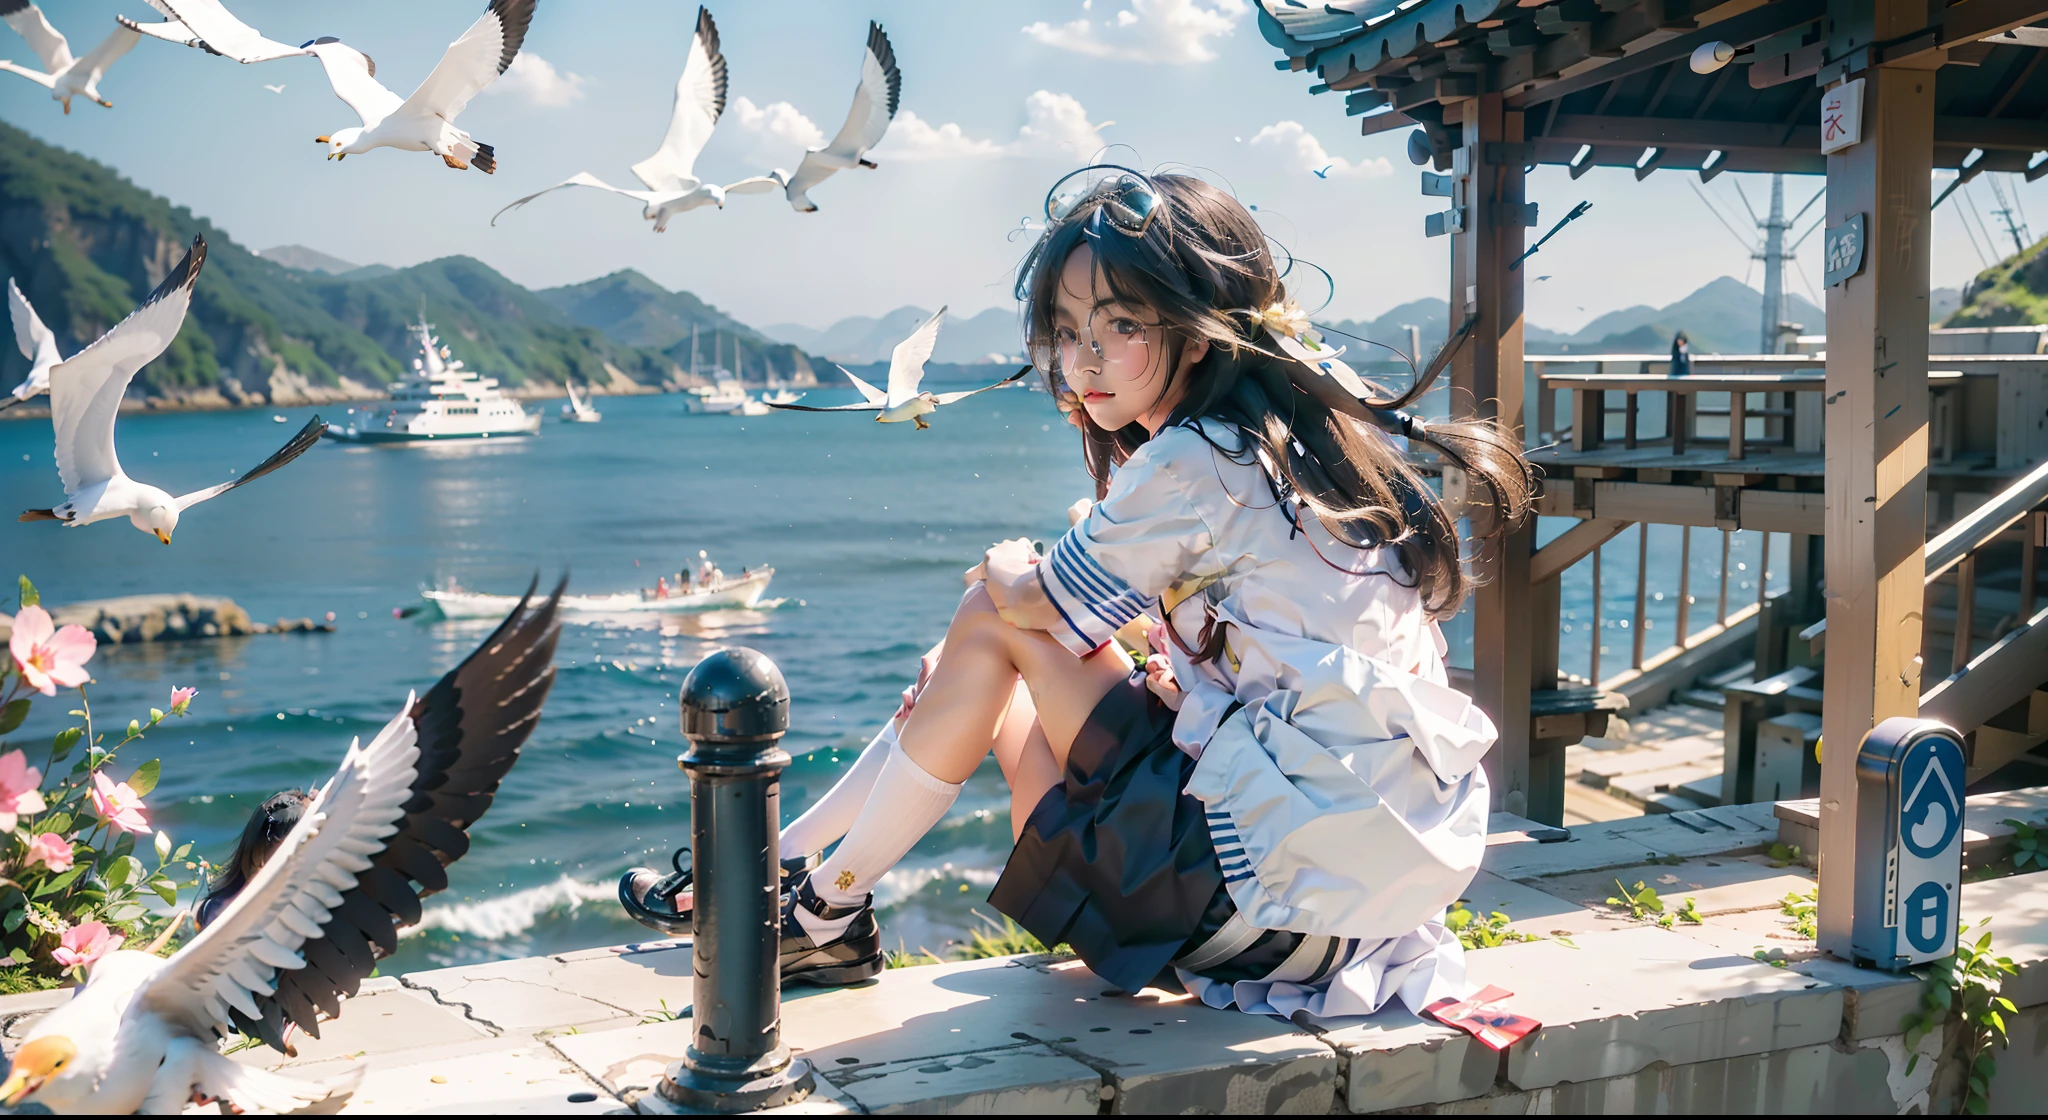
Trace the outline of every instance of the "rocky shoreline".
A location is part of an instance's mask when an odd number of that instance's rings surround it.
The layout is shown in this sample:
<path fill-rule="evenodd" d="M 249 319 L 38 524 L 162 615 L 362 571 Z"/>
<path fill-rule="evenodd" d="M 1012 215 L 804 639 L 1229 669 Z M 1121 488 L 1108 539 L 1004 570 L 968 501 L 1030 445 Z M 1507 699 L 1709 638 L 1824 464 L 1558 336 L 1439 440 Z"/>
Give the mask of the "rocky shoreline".
<path fill-rule="evenodd" d="M 246 610 L 229 598 L 178 593 L 137 595 L 87 601 L 49 608 L 55 626 L 77 624 L 92 632 L 98 642 L 111 645 L 204 639 L 273 633 L 310 632 L 334 632 L 331 621 L 279 618 L 272 623 L 254 622 Z M 0 642 L 12 636 L 12 617 L 0 613 Z"/>

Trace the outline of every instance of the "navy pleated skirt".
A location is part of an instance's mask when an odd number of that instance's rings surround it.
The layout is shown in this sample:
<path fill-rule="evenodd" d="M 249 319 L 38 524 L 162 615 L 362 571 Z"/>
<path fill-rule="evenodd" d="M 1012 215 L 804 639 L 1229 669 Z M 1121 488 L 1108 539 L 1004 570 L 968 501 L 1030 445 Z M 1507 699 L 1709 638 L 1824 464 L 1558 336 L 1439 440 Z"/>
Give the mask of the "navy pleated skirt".
<path fill-rule="evenodd" d="M 1211 932 L 1230 908 L 1200 800 L 1182 792 L 1195 762 L 1170 739 L 1175 714 L 1147 689 L 1141 671 L 1111 690 L 1097 705 L 1073 743 L 1062 782 L 1049 790 L 1032 812 L 990 896 L 990 903 L 1046 944 L 1067 943 L 1095 974 L 1121 989 L 1134 992 L 1151 982 L 1199 935 Z"/>

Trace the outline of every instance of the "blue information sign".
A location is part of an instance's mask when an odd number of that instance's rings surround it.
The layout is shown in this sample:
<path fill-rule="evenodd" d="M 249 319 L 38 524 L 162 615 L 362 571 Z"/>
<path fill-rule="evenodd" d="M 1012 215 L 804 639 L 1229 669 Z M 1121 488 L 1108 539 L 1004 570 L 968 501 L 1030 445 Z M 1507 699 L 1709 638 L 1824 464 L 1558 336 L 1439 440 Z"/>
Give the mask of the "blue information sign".
<path fill-rule="evenodd" d="M 1857 758 L 1855 885 L 1852 943 L 1855 959 L 1886 969 L 1902 969 L 1952 954 L 1956 940 L 1962 857 L 1966 769 L 1961 737 L 1951 728 L 1931 720 L 1897 717 L 1883 721 L 1866 736 Z"/>

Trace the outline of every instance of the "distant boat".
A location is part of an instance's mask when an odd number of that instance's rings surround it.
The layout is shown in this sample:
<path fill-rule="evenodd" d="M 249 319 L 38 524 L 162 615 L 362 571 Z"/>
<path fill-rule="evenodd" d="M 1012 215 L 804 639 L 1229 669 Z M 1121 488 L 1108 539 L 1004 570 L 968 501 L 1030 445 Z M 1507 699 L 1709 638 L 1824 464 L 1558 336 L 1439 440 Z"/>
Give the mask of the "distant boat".
<path fill-rule="evenodd" d="M 289 422 L 289 418 L 281 414 L 274 414 L 272 418 L 273 422 L 281 424 Z"/>
<path fill-rule="evenodd" d="M 563 596 L 560 606 L 564 612 L 606 614 L 639 613 L 669 614 L 718 609 L 742 609 L 754 607 L 765 593 L 774 574 L 774 568 L 759 568 L 737 578 L 727 578 L 707 588 L 672 592 L 662 597 L 645 591 L 591 596 Z M 452 585 L 443 589 L 423 588 L 421 596 L 434 604 L 447 619 L 492 619 L 506 617 L 519 602 L 519 597 L 471 592 Z"/>
<path fill-rule="evenodd" d="M 760 398 L 761 402 L 767 405 L 787 405 L 797 403 L 806 395 L 783 388 L 778 388 L 771 392 L 764 393 Z"/>
<path fill-rule="evenodd" d="M 686 391 L 686 407 L 692 414 L 726 414 L 739 412 L 750 400 L 739 380 L 723 369 L 716 369 L 712 386 L 693 387 Z"/>
<path fill-rule="evenodd" d="M 361 409 L 362 420 L 341 427 L 329 426 L 326 436 L 344 442 L 374 443 L 417 442 L 525 436 L 539 431 L 541 414 L 530 413 L 498 387 L 498 382 L 464 369 L 461 360 L 452 360 L 423 317 L 413 328 L 419 338 L 422 356 L 413 360 L 414 375 L 393 385 L 390 410 Z"/>
<path fill-rule="evenodd" d="M 569 399 L 561 408 L 561 417 L 564 422 L 595 423 L 601 421 L 603 415 L 596 410 L 587 396 L 579 397 L 573 383 L 564 383 Z"/>
<path fill-rule="evenodd" d="M 769 406 L 761 401 L 748 397 L 736 412 L 737 415 L 751 417 L 768 415 L 773 411 Z"/>

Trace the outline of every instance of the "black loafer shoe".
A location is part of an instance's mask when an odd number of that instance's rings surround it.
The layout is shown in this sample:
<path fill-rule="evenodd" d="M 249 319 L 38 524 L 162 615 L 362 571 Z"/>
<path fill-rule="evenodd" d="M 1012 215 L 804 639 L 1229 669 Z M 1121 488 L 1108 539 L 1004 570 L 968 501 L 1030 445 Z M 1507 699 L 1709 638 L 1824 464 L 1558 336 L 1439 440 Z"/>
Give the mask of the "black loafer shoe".
<path fill-rule="evenodd" d="M 871 895 L 855 906 L 832 906 L 819 899 L 806 874 L 784 900 L 782 912 L 780 967 L 784 984 L 805 983 L 821 986 L 846 986 L 877 977 L 886 967 Z M 852 920 L 837 936 L 820 945 L 805 930 L 795 915 L 799 906 L 818 918 L 835 919 L 852 915 Z"/>
<path fill-rule="evenodd" d="M 625 873 L 620 882 L 618 896 L 621 905 L 628 915 L 641 924 L 669 936 L 688 936 L 692 934 L 693 868 L 686 861 L 690 850 L 686 847 L 676 850 L 672 857 L 673 873 L 665 876 L 653 869 L 636 868 Z M 781 874 L 787 898 L 787 885 L 797 876 L 805 874 L 819 862 L 819 854 L 786 858 L 781 861 Z"/>

